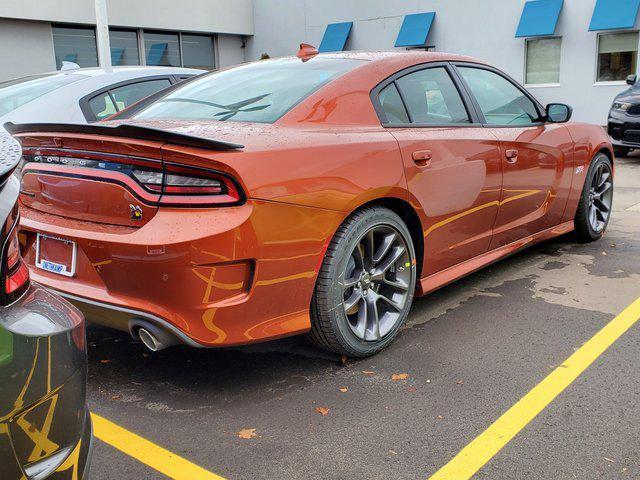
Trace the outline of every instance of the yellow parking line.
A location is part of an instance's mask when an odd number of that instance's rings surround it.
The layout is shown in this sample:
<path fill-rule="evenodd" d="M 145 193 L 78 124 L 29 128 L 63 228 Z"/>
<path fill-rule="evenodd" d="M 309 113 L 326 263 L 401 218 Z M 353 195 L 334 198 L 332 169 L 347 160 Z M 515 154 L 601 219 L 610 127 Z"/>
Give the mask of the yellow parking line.
<path fill-rule="evenodd" d="M 640 297 L 590 339 L 561 365 L 552 372 L 490 426 L 463 449 L 452 460 L 431 476 L 429 480 L 467 480 L 477 472 L 491 459 L 516 435 L 564 390 L 622 335 L 640 319 Z"/>
<path fill-rule="evenodd" d="M 95 437 L 163 474 L 173 479 L 180 480 L 224 480 L 224 478 L 208 471 L 173 453 L 131 432 L 92 412 L 93 427 Z"/>

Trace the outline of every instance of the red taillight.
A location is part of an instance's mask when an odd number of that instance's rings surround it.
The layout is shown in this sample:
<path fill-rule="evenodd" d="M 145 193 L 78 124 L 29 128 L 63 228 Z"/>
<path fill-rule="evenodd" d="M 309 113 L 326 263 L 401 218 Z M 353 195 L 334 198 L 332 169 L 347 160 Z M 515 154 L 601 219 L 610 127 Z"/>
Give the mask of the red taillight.
<path fill-rule="evenodd" d="M 29 283 L 29 273 L 28 268 L 21 256 L 17 230 L 17 225 L 14 225 L 5 244 L 2 271 L 4 279 L 5 304 L 10 303 L 25 291 Z"/>
<path fill-rule="evenodd" d="M 232 180 L 225 175 L 214 172 L 206 172 L 206 175 L 189 175 L 140 169 L 133 169 L 133 177 L 148 190 L 162 195 L 159 203 L 163 205 L 182 206 L 199 206 L 227 204 L 234 204 L 239 202 L 241 198 L 238 189 Z"/>
<path fill-rule="evenodd" d="M 7 294 L 10 294 L 18 290 L 29 282 L 29 273 L 28 268 L 24 262 L 20 259 L 20 264 L 14 273 L 10 274 L 7 278 L 5 285 L 7 285 L 5 289 Z"/>
<path fill-rule="evenodd" d="M 7 266 L 9 270 L 13 270 L 21 259 L 20 246 L 16 230 L 15 228 L 8 241 L 7 254 Z"/>
<path fill-rule="evenodd" d="M 133 193 L 149 204 L 158 204 L 164 206 L 186 207 L 231 206 L 240 204 L 246 199 L 237 181 L 229 174 L 204 168 L 175 164 L 168 164 L 153 160 L 126 157 L 119 155 L 111 155 L 103 160 L 98 158 L 100 154 L 91 154 L 97 156 L 91 158 L 34 154 L 28 151 L 24 157 L 29 162 L 61 165 L 61 170 L 54 173 L 61 175 L 65 174 L 64 168 L 73 169 L 72 175 L 95 179 L 99 176 L 103 180 L 122 184 Z"/>

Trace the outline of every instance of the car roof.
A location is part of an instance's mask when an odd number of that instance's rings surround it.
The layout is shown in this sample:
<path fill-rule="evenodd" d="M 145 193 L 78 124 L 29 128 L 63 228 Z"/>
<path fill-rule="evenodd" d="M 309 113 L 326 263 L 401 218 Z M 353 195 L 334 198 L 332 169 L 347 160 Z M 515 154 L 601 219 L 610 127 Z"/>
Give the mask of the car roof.
<path fill-rule="evenodd" d="M 107 69 L 96 67 L 90 67 L 80 68 L 58 71 L 43 72 L 42 74 L 33 74 L 36 75 L 81 75 L 89 77 L 95 77 L 107 75 L 129 74 L 133 76 L 140 74 L 148 75 L 177 74 L 198 74 L 205 73 L 207 70 L 178 67 L 152 66 L 120 66 Z"/>
<path fill-rule="evenodd" d="M 468 56 L 444 52 L 440 52 L 417 50 L 404 50 L 400 51 L 352 51 L 342 52 L 320 53 L 317 57 L 338 58 L 365 60 L 375 62 L 381 62 L 389 60 L 416 61 L 416 63 L 429 62 L 459 61 L 486 64 L 484 61 Z"/>

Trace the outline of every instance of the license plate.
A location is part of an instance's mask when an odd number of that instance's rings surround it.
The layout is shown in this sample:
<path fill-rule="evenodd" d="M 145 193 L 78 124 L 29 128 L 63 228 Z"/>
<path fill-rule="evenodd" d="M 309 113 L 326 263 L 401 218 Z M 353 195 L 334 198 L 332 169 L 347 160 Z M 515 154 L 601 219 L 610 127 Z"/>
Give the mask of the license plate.
<path fill-rule="evenodd" d="M 36 259 L 35 266 L 40 269 L 68 277 L 72 277 L 75 275 L 77 246 L 73 241 L 56 237 L 41 234 L 37 234 L 36 245 Z"/>

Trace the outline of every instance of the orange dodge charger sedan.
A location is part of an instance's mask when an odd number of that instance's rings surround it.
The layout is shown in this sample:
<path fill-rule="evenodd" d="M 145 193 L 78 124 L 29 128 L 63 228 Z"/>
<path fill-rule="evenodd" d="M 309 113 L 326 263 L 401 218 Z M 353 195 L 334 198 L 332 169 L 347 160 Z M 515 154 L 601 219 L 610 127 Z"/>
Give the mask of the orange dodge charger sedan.
<path fill-rule="evenodd" d="M 201 76 L 169 88 L 121 113 L 107 123 L 89 126 L 50 124 L 6 125 L 22 144 L 25 161 L 21 191 L 23 248 L 34 280 L 53 289 L 80 306 L 89 320 L 129 332 L 154 351 L 176 343 L 206 347 L 239 345 L 307 332 L 315 343 L 336 353 L 357 357 L 373 355 L 391 342 L 407 317 L 414 295 L 423 295 L 533 243 L 575 230 L 580 241 L 594 241 L 602 235 L 610 218 L 613 189 L 613 149 L 602 127 L 568 122 L 572 109 L 562 104 L 540 105 L 527 91 L 502 72 L 475 59 L 450 54 L 421 52 L 316 54 L 308 48 L 295 57 L 256 62 Z"/>

